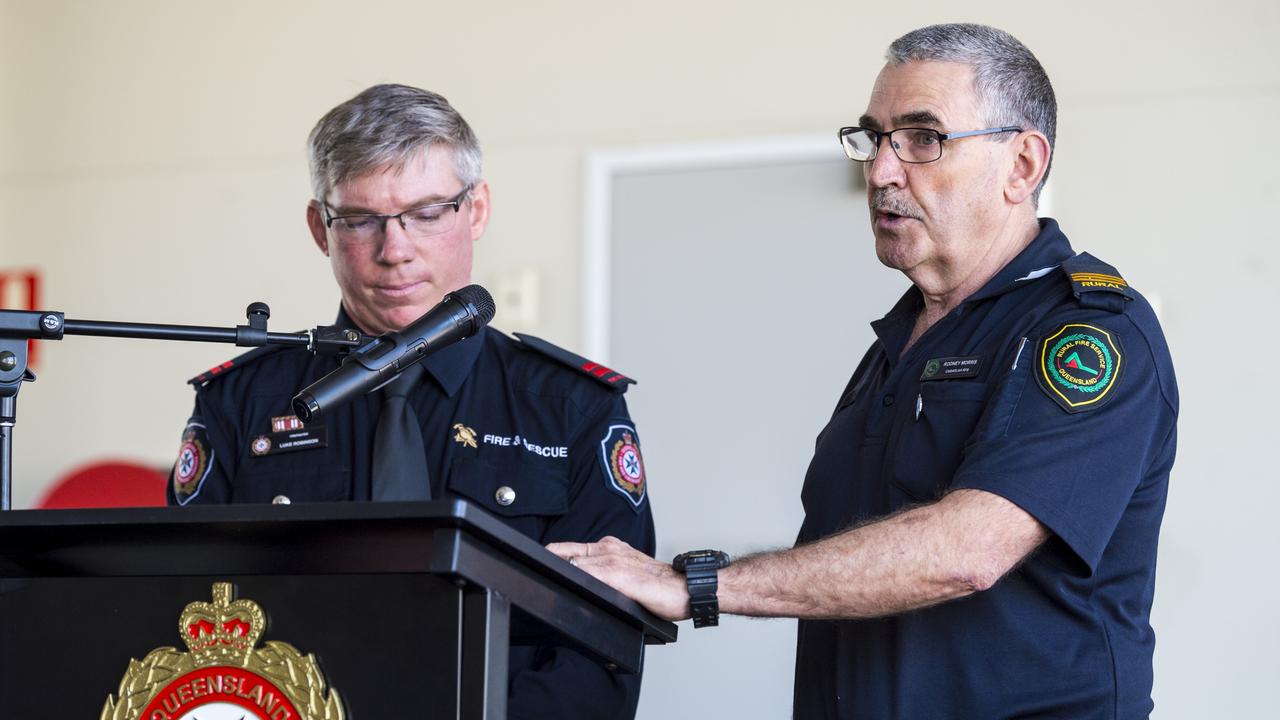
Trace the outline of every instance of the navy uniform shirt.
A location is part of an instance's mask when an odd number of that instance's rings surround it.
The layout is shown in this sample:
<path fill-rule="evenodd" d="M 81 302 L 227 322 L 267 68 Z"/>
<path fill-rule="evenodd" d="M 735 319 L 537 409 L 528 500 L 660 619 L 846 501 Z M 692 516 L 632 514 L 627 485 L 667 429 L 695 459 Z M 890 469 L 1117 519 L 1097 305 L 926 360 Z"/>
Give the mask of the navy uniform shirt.
<path fill-rule="evenodd" d="M 1110 266 L 1074 252 L 1054 221 L 1043 220 L 1039 236 L 988 284 L 931 327 L 902 355 L 923 300 L 915 287 L 873 328 L 878 339 L 864 357 L 817 442 L 802 494 L 806 517 L 797 541 L 808 542 L 917 504 L 934 502 L 951 489 L 975 487 L 1013 501 L 1047 527 L 1051 538 L 993 588 L 958 600 L 888 618 L 844 621 L 802 621 L 799 625 L 794 704 L 796 718 L 1146 718 L 1151 710 L 1153 633 L 1149 623 L 1158 535 L 1175 448 L 1178 395 L 1168 350 L 1153 310 Z"/>
<path fill-rule="evenodd" d="M 531 337 L 519 342 L 489 328 L 424 360 L 427 373 L 408 399 L 421 422 L 433 498 L 458 497 L 471 501 L 538 542 L 595 541 L 609 534 L 653 555 L 655 538 L 638 438 L 622 396 L 629 379 L 594 365 L 569 367 L 574 356 Z M 369 500 L 373 436 L 383 399 L 376 391 L 329 412 L 313 426 L 303 426 L 293 414 L 290 400 L 296 392 L 338 367 L 337 357 L 317 357 L 304 349 L 260 349 L 196 378 L 195 408 L 167 489 L 170 503 L 266 503 L 281 495 L 293 502 Z M 635 714 L 641 676 L 612 673 L 572 650 L 554 647 L 512 647 L 510 659 L 509 717 L 629 718 Z M 515 491 L 515 500 L 505 506 L 494 495 L 504 485 Z M 355 327 L 345 315 L 339 315 L 338 326 Z"/>

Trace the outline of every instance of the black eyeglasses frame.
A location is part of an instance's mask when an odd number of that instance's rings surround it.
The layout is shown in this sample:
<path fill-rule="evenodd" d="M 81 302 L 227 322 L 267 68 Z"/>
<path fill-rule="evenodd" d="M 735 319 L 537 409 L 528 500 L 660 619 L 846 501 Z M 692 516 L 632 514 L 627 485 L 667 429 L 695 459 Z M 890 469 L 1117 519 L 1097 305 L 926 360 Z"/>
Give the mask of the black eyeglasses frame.
<path fill-rule="evenodd" d="M 841 127 L 838 133 L 838 140 L 847 157 L 856 162 L 872 162 L 878 157 L 881 138 L 890 137 L 890 145 L 900 161 L 909 164 L 925 164 L 939 160 L 942 156 L 942 145 L 943 141 L 1010 132 L 1024 132 L 1022 127 L 1008 126 L 969 131 L 944 133 L 931 128 L 913 127 L 905 127 L 886 132 L 858 126 Z M 934 134 L 938 141 L 938 156 L 930 160 L 919 161 L 907 160 L 902 157 L 892 139 L 892 135 L 904 131 L 922 131 Z M 873 150 L 868 158 L 860 159 L 852 157 L 843 138 L 858 132 L 866 132 L 871 134 L 874 142 Z"/>
<path fill-rule="evenodd" d="M 452 206 L 455 213 L 460 212 L 461 205 L 465 202 L 473 186 L 468 184 L 455 196 L 449 200 L 410 208 L 394 215 L 371 213 L 351 213 L 343 215 L 330 215 L 330 207 L 326 201 L 319 201 L 326 227 L 331 229 L 334 221 L 353 218 L 364 218 L 378 220 L 380 232 L 385 232 L 386 223 L 393 218 L 401 225 L 402 229 L 407 229 L 403 216 L 431 208 Z"/>

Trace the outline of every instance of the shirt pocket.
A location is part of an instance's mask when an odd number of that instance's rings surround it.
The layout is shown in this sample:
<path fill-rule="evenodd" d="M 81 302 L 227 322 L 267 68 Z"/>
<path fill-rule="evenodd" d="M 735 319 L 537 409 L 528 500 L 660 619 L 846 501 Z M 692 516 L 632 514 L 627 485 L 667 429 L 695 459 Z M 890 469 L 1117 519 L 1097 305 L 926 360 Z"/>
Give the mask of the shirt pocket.
<path fill-rule="evenodd" d="M 521 459 L 503 460 L 491 460 L 476 458 L 465 458 L 454 463 L 449 474 L 448 487 L 451 492 L 478 505 L 486 511 L 498 516 L 511 526 L 528 536 L 538 540 L 548 521 L 567 512 L 569 507 L 569 480 L 568 469 L 559 470 Z"/>
<path fill-rule="evenodd" d="M 915 404 L 905 409 L 910 413 L 900 427 L 892 454 L 891 483 L 914 501 L 925 502 L 936 500 L 945 492 L 961 462 L 965 446 L 982 414 L 988 395 L 988 384 L 979 382 L 942 381 L 922 383 Z"/>

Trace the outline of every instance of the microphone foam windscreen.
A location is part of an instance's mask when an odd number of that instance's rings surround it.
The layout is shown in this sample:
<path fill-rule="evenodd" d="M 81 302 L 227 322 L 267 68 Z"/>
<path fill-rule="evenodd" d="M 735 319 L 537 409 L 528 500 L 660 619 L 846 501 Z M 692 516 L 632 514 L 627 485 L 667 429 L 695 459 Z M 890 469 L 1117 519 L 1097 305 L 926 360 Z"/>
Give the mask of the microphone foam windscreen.
<path fill-rule="evenodd" d="M 475 308 L 477 315 L 477 326 L 486 326 L 492 319 L 496 310 L 496 305 L 490 293 L 483 287 L 477 284 L 471 284 L 456 291 L 451 294 L 464 303 Z"/>

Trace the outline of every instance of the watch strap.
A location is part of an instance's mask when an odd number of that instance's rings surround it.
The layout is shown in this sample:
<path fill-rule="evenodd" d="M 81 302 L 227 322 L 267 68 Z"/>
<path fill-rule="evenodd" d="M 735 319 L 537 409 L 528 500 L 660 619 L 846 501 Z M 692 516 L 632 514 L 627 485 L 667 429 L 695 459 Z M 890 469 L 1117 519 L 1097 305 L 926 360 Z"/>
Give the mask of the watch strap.
<path fill-rule="evenodd" d="M 718 587 L 718 570 L 729 565 L 730 559 L 726 553 L 710 550 L 699 550 L 680 554 L 673 561 L 673 566 L 676 570 L 685 574 L 690 601 L 690 612 L 695 628 L 717 626 L 719 618 Z"/>
<path fill-rule="evenodd" d="M 719 608 L 717 593 L 718 585 L 718 568 L 714 565 L 686 570 L 686 584 L 690 597 L 691 616 L 695 628 L 711 626 L 718 626 Z"/>

